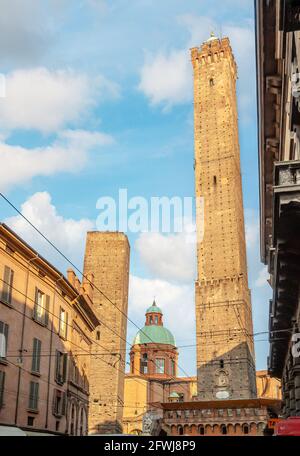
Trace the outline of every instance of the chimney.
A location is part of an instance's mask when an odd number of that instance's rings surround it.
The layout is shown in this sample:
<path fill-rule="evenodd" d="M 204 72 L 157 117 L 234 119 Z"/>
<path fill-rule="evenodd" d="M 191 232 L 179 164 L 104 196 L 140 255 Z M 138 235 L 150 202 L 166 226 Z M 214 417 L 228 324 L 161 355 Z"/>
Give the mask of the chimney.
<path fill-rule="evenodd" d="M 67 271 L 67 278 L 69 282 L 70 282 L 73 287 L 75 287 L 75 281 L 76 275 L 74 271 L 72 270 L 74 269 L 69 268 Z"/>
<path fill-rule="evenodd" d="M 86 293 L 89 296 L 92 301 L 93 299 L 94 281 L 94 277 L 93 273 L 88 273 L 83 279 L 83 286 Z"/>

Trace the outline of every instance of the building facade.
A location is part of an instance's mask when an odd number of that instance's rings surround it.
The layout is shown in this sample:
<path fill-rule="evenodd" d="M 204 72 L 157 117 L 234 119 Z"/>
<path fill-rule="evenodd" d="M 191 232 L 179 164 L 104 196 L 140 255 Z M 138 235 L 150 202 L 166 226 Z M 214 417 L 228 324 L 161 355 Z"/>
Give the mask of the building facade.
<path fill-rule="evenodd" d="M 102 323 L 100 331 L 94 332 L 93 351 L 96 355 L 91 358 L 90 385 L 89 433 L 93 434 L 100 433 L 122 433 L 122 420 L 124 401 L 124 385 L 125 367 L 128 300 L 129 262 L 130 249 L 127 237 L 123 233 L 115 232 L 88 232 L 87 237 L 84 264 L 84 274 L 94 274 L 94 295 L 93 300 L 95 312 Z"/>
<path fill-rule="evenodd" d="M 93 310 L 93 288 L 88 282 L 81 283 L 72 270 L 68 270 L 68 279 L 5 225 L 1 223 L 0 228 L 0 425 L 15 426 L 29 432 L 77 435 L 86 435 L 89 403 L 89 384 L 92 334 L 100 324 Z"/>
<path fill-rule="evenodd" d="M 198 394 L 200 399 L 210 400 L 219 399 L 246 399 L 256 397 L 255 367 L 251 300 L 248 282 L 242 189 L 238 132 L 238 123 L 236 91 L 237 68 L 228 38 L 219 39 L 212 35 L 202 46 L 191 50 L 191 56 L 194 73 L 194 129 L 195 151 L 195 190 L 198 201 L 204 200 L 204 239 L 198 238 L 197 253 L 198 276 L 195 286 Z M 198 233 L 202 232 L 202 212 L 197 204 L 196 220 Z"/>
<path fill-rule="evenodd" d="M 270 304 L 269 319 L 269 331 L 270 349 L 268 367 L 271 376 L 282 379 L 282 389 L 283 401 L 282 416 L 287 417 L 295 415 L 300 416 L 300 353 L 298 349 L 300 338 L 300 246 L 299 242 L 300 222 L 300 6 L 298 1 L 290 0 L 256 0 L 257 70 L 260 185 L 261 259 L 268 267 L 273 294 Z"/>
<path fill-rule="evenodd" d="M 268 419 L 273 416 L 277 416 L 279 408 L 280 401 L 272 399 L 243 399 L 239 400 L 227 400 L 201 401 L 178 403 L 168 403 L 162 404 L 163 413 L 162 428 L 169 435 L 220 436 L 260 436 L 264 435 Z"/>
<path fill-rule="evenodd" d="M 282 399 L 281 386 L 281 381 L 278 379 L 272 377 L 268 374 L 267 370 L 261 370 L 256 372 L 257 398 L 265 398 L 281 400 Z"/>

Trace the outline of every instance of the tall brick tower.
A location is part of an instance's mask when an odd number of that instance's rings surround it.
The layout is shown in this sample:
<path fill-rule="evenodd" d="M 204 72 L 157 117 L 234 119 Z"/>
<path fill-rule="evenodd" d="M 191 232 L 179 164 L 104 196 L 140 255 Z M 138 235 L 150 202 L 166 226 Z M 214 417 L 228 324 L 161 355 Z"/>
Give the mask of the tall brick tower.
<path fill-rule="evenodd" d="M 241 178 L 236 91 L 237 68 L 228 38 L 219 39 L 213 36 L 199 48 L 192 48 L 191 53 L 194 75 L 194 127 L 195 149 L 195 185 L 196 197 L 204 197 L 204 240 L 197 244 L 198 277 L 195 285 L 197 344 L 197 369 L 199 398 L 207 400 L 218 399 L 235 399 L 256 397 L 256 391 L 251 298 L 248 286 L 245 235 Z M 196 213 L 198 228 L 201 221 L 200 211 Z"/>
<path fill-rule="evenodd" d="M 113 302 L 115 306 L 95 288 L 93 295 L 94 309 L 98 317 L 104 324 L 95 333 L 91 361 L 89 419 L 89 433 L 121 433 L 122 414 L 124 399 L 124 384 L 125 366 L 128 299 L 129 261 L 130 249 L 127 236 L 122 233 L 114 232 L 88 232 L 87 235 L 84 265 L 84 274 L 94 274 L 94 285 L 101 290 Z M 99 356 L 94 355 L 99 352 Z"/>

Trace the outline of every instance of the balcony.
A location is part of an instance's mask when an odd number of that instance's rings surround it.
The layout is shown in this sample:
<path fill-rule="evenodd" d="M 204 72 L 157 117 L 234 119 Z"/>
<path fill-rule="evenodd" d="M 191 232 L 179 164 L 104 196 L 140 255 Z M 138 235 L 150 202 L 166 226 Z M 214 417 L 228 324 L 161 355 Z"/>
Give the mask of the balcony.
<path fill-rule="evenodd" d="M 269 267 L 273 274 L 273 298 L 270 313 L 269 327 L 270 333 L 270 373 L 280 377 L 282 373 L 288 348 L 291 332 L 292 321 L 298 306 L 298 295 L 300 272 L 300 161 L 275 163 L 274 176 L 273 199 L 273 226 L 271 263 Z"/>

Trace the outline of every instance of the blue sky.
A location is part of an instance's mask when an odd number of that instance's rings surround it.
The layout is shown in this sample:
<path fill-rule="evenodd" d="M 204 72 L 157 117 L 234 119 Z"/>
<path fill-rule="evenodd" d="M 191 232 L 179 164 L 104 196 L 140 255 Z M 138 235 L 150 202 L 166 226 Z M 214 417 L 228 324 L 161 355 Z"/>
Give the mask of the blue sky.
<path fill-rule="evenodd" d="M 1 0 L 0 35 L 1 71 L 6 76 L 6 98 L 0 98 L 0 188 L 31 220 L 81 268 L 86 229 L 94 229 L 97 215 L 96 202 L 100 196 L 117 196 L 119 188 L 128 188 L 128 196 L 194 196 L 193 167 L 193 121 L 192 70 L 188 48 L 200 45 L 212 32 L 230 37 L 239 68 L 238 93 L 240 138 L 250 285 L 252 291 L 255 332 L 266 331 L 270 289 L 266 282 L 266 273 L 259 260 L 258 185 L 253 1 L 184 0 L 112 0 L 48 0 L 44 2 L 13 0 Z M 143 325 L 144 311 L 155 295 L 165 314 L 165 324 L 174 332 L 178 345 L 194 345 L 194 253 L 180 235 L 149 235 L 129 235 L 131 246 L 131 266 L 129 316 L 139 325 Z M 17 217 L 5 203 L 0 201 L 1 218 L 62 270 L 66 271 L 67 265 Z M 265 368 L 268 348 L 267 335 L 255 337 L 257 368 Z M 180 365 L 191 375 L 195 373 L 195 351 L 192 347 L 180 349 Z M 132 340 L 137 329 L 128 324 L 128 341 Z"/>

